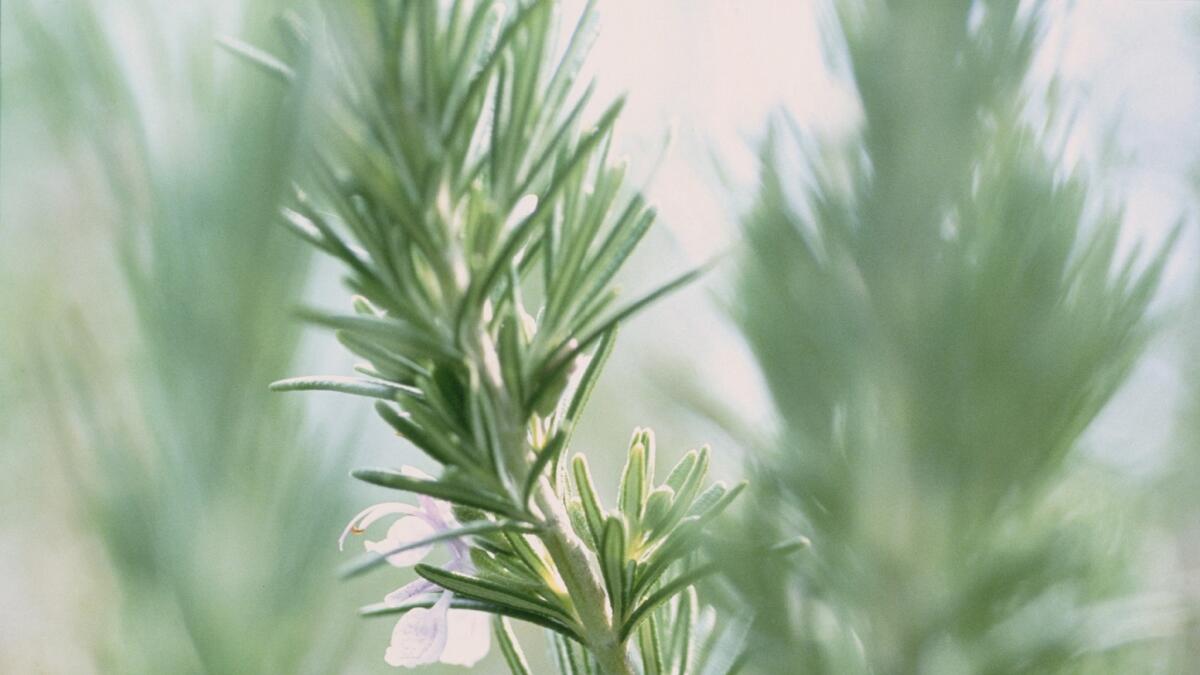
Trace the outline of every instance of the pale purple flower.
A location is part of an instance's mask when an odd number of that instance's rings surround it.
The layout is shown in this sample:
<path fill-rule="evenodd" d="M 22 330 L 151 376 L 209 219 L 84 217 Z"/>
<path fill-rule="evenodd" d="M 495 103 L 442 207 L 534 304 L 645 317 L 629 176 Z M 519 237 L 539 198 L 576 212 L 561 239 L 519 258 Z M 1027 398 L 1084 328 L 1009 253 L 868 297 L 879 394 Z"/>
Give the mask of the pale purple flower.
<path fill-rule="evenodd" d="M 397 606 L 423 595 L 438 596 L 432 607 L 412 609 L 403 615 L 393 630 L 391 642 L 385 654 L 385 661 L 392 666 L 413 667 L 439 662 L 470 667 L 485 656 L 490 647 L 490 628 L 486 613 L 449 608 L 453 594 L 424 579 L 417 579 L 388 594 L 383 601 L 388 605 Z M 387 556 L 387 563 L 399 567 L 412 566 L 424 559 L 432 549 L 433 544 L 387 555 L 399 547 L 458 527 L 449 503 L 419 494 L 418 507 L 398 502 L 380 503 L 365 509 L 352 519 L 339 539 L 339 548 L 343 547 L 348 534 L 364 534 L 372 524 L 387 516 L 402 516 L 392 522 L 383 540 L 364 540 L 366 550 Z M 458 539 L 443 540 L 452 558 L 443 569 L 459 572 L 472 572 L 474 568 L 470 560 L 468 546 Z M 401 472 L 416 477 L 429 478 L 419 470 L 405 466 Z"/>

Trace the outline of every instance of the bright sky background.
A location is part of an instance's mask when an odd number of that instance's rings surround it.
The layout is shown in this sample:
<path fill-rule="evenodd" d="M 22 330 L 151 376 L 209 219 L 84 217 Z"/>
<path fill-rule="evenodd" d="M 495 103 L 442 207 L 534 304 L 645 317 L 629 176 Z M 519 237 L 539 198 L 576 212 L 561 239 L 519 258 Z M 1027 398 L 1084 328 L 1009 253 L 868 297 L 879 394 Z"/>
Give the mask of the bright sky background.
<path fill-rule="evenodd" d="M 599 81 L 598 101 L 626 92 L 630 98 L 621 123 L 621 137 L 634 148 L 656 151 L 659 139 L 671 125 L 678 128 L 676 147 L 664 163 L 653 193 L 667 223 L 689 255 L 701 260 L 730 240 L 727 198 L 711 180 L 709 147 L 735 177 L 750 182 L 755 172 L 751 148 L 772 112 L 785 107 L 810 130 L 833 133 L 854 127 L 858 104 L 845 82 L 830 74 L 819 30 L 829 18 L 818 14 L 825 3 L 711 0 L 604 0 L 601 5 L 601 31 L 589 67 Z M 1190 199 L 1182 180 L 1200 152 L 1200 3 L 1186 0 L 1090 0 L 1081 3 L 1049 2 L 1051 21 L 1035 70 L 1035 79 L 1044 81 L 1057 70 L 1082 102 L 1077 132 L 1086 146 L 1100 143 L 1110 126 L 1117 124 L 1119 147 L 1128 154 L 1121 188 L 1131 200 L 1130 227 L 1152 233 L 1168 228 Z"/>

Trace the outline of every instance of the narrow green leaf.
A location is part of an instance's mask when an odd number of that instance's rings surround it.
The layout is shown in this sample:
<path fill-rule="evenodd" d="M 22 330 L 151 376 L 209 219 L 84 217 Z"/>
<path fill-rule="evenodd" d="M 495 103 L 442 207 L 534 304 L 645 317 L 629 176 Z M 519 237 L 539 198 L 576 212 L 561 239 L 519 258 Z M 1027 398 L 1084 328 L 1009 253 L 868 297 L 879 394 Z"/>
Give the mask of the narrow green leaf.
<path fill-rule="evenodd" d="M 387 403 L 380 401 L 375 404 L 376 412 L 400 437 L 404 438 L 443 465 L 469 465 L 469 459 L 461 453 L 458 449 L 451 446 L 449 441 L 443 442 L 435 439 L 434 435 L 429 434 L 410 419 L 402 414 Z"/>
<path fill-rule="evenodd" d="M 559 430 L 537 454 L 524 483 L 522 502 L 528 505 L 535 487 L 547 465 L 551 463 L 564 449 L 568 435 L 565 431 Z"/>
<path fill-rule="evenodd" d="M 383 554 L 369 553 L 343 567 L 338 574 L 341 579 L 348 579 L 360 575 L 386 562 L 388 557 L 407 551 L 424 547 L 445 540 L 497 532 L 530 532 L 534 529 L 528 524 L 510 520 L 500 521 L 476 521 L 453 529 L 441 531 L 422 539 L 407 543 Z"/>
<path fill-rule="evenodd" d="M 690 517 L 682 520 L 672 529 L 667 532 L 664 539 L 647 554 L 643 557 L 632 592 L 632 597 L 638 597 L 652 587 L 669 568 L 671 564 L 697 549 L 701 541 L 703 530 L 698 518 Z"/>
<path fill-rule="evenodd" d="M 551 160 L 562 147 L 565 140 L 570 132 L 575 126 L 591 97 L 594 90 L 594 86 L 589 86 L 581 95 L 570 112 L 559 125 L 556 131 L 546 143 L 528 169 L 523 181 L 513 192 L 517 195 L 523 195 L 535 188 L 534 182 L 545 170 L 550 164 Z"/>
<path fill-rule="evenodd" d="M 580 639 L 576 629 L 547 618 L 542 614 L 523 611 L 512 607 L 461 596 L 454 596 L 451 601 L 451 608 L 485 612 L 492 614 L 522 620 L 549 629 L 557 635 L 576 640 Z M 359 611 L 360 616 L 367 617 L 395 616 L 419 608 L 430 608 L 436 603 L 437 597 L 411 600 L 399 605 L 391 605 L 384 603 L 378 603 L 362 607 Z"/>
<path fill-rule="evenodd" d="M 345 331 L 365 337 L 378 339 L 390 345 L 404 346 L 447 361 L 457 361 L 462 356 L 445 336 L 433 336 L 413 324 L 393 318 L 335 315 L 313 310 L 300 310 L 300 316 L 311 323 Z"/>
<path fill-rule="evenodd" d="M 566 507 L 572 528 L 575 532 L 585 543 L 590 548 L 594 551 L 598 549 L 598 545 L 592 534 L 581 500 L 577 498 L 572 498 L 567 502 Z"/>
<path fill-rule="evenodd" d="M 647 499 L 642 521 L 642 531 L 654 531 L 659 524 L 669 511 L 674 499 L 674 491 L 671 487 L 664 485 L 656 488 L 652 491 Z"/>
<path fill-rule="evenodd" d="M 537 55 L 533 58 L 518 59 L 515 65 L 510 101 L 512 111 L 505 131 L 504 158 L 497 187 L 501 194 L 510 193 L 516 178 L 515 172 L 521 159 L 527 152 L 527 146 L 533 140 L 530 122 L 535 95 L 540 84 L 542 67 L 545 63 L 543 56 L 547 36 L 551 33 L 549 26 L 553 5 L 547 4 L 538 8 L 538 14 L 534 17 L 529 30 L 523 40 L 522 52 Z"/>
<path fill-rule="evenodd" d="M 653 614 L 638 628 L 638 645 L 642 659 L 644 675 L 662 675 L 664 668 L 664 661 L 660 641 L 660 633 L 657 618 Z"/>
<path fill-rule="evenodd" d="M 554 382 L 566 371 L 574 357 L 588 349 L 622 321 L 630 317 L 658 299 L 698 278 L 707 268 L 701 267 L 690 271 L 663 285 L 605 319 L 600 325 L 589 333 L 572 349 L 562 356 L 554 355 L 556 365 L 546 371 L 543 381 L 542 390 Z M 532 393 L 531 400 L 539 400 L 543 392 L 540 388 Z"/>
<path fill-rule="evenodd" d="M 335 256 L 339 255 L 339 251 L 336 246 L 328 242 L 312 221 L 297 212 L 284 207 L 281 212 L 283 222 L 289 230 L 310 244 Z"/>
<path fill-rule="evenodd" d="M 443 54 L 436 44 L 440 32 L 437 19 L 438 7 L 435 3 L 417 2 L 418 23 L 417 38 L 420 65 L 419 72 L 423 98 L 431 107 L 439 98 L 437 91 L 441 61 Z"/>
<path fill-rule="evenodd" d="M 771 555 L 787 555 L 807 548 L 811 546 L 811 541 L 806 537 L 802 536 L 798 536 L 774 545 L 767 549 L 767 553 Z"/>
<path fill-rule="evenodd" d="M 496 83 L 493 90 L 492 105 L 492 123 L 490 127 L 490 138 L 487 155 L 489 175 L 493 184 L 500 182 L 500 161 L 503 150 L 501 135 L 505 126 L 505 117 L 512 114 L 506 105 L 506 94 L 511 86 L 510 73 L 512 60 L 511 55 L 506 54 L 501 57 L 497 70 Z"/>
<path fill-rule="evenodd" d="M 676 464 L 669 473 L 664 485 L 671 488 L 674 493 L 678 493 L 687 478 L 690 474 L 694 465 L 698 459 L 698 451 L 694 450 L 689 450 Z"/>
<path fill-rule="evenodd" d="M 422 494 L 452 503 L 476 508 L 522 521 L 532 522 L 532 517 L 498 495 L 486 492 L 478 486 L 468 487 L 442 481 L 417 478 L 390 469 L 359 469 L 352 472 L 352 476 L 365 482 L 389 488 Z"/>
<path fill-rule="evenodd" d="M 462 302 L 456 321 L 456 326 L 461 326 L 469 309 L 491 294 L 505 266 L 511 263 L 534 229 L 555 207 L 556 199 L 568 180 L 592 154 L 602 139 L 610 132 L 624 100 L 619 100 L 606 111 L 594 130 L 583 140 L 564 166 L 559 168 L 545 194 L 541 196 L 536 209 L 510 232 L 503 246 L 490 263 L 486 272 L 478 278 L 478 283 L 473 283 L 472 288 Z"/>
<path fill-rule="evenodd" d="M 574 622 L 564 610 L 533 594 L 516 593 L 508 586 L 480 578 L 446 570 L 425 564 L 417 564 L 414 570 L 422 577 L 454 593 L 524 612 L 541 616 L 546 620 L 566 626 L 574 626 Z"/>
<path fill-rule="evenodd" d="M 588 299 L 580 289 L 579 278 L 586 271 L 585 258 L 595 236 L 608 217 L 620 187 L 620 179 L 624 172 L 619 169 L 601 168 L 598 173 L 593 191 L 587 191 L 582 186 L 570 196 L 575 198 L 572 207 L 582 207 L 583 212 L 576 217 L 574 213 L 568 214 L 568 222 L 575 223 L 567 238 L 563 259 L 553 284 L 548 287 L 545 309 L 547 323 L 556 329 L 561 315 L 569 316 L 577 312 L 579 308 Z M 645 200 L 640 195 L 635 195 L 630 201 L 625 213 L 617 221 L 619 227 L 629 212 L 640 209 Z"/>
<path fill-rule="evenodd" d="M 556 462 L 561 453 L 569 444 L 574 432 L 578 419 L 593 391 L 605 364 L 615 345 L 617 332 L 615 327 L 610 333 L 605 335 L 596 351 L 589 362 L 573 393 L 560 429 L 542 451 L 538 453 L 529 475 L 527 476 L 523 492 L 524 503 L 528 504 L 537 481 L 545 467 L 552 462 Z"/>
<path fill-rule="evenodd" d="M 414 388 L 390 382 L 361 378 L 332 375 L 328 376 L 309 376 L 290 378 L 273 382 L 269 386 L 272 391 L 329 391 L 394 401 L 400 396 L 420 396 L 420 391 Z"/>
<path fill-rule="evenodd" d="M 339 329 L 335 334 L 336 339 L 354 354 L 367 359 L 376 367 L 388 373 L 398 381 L 418 376 L 425 377 L 431 377 L 429 370 L 417 363 L 380 345 L 375 342 Z"/>
<path fill-rule="evenodd" d="M 505 26 L 482 67 L 475 73 L 464 97 L 452 116 L 447 137 L 453 138 L 461 136 L 462 132 L 459 126 L 465 122 L 467 109 L 473 98 L 484 95 L 494 70 L 502 61 L 504 55 L 508 53 L 507 46 L 515 37 L 520 29 L 533 17 L 538 6 L 548 4 L 549 0 L 536 0 L 535 2 L 525 5 L 512 20 Z"/>
<path fill-rule="evenodd" d="M 625 591 L 624 576 L 626 557 L 626 545 L 623 521 L 618 516 L 610 516 L 605 523 L 601 539 L 600 554 L 600 562 L 614 617 L 623 617 L 625 609 Z"/>
<path fill-rule="evenodd" d="M 577 455 L 573 458 L 572 467 L 575 484 L 584 512 L 585 517 L 593 539 L 599 546 L 603 540 L 604 524 L 605 518 L 602 506 L 595 489 L 588 467 L 586 459 L 583 455 Z"/>
<path fill-rule="evenodd" d="M 585 326 L 584 317 L 595 314 L 590 310 L 594 303 L 602 298 L 602 293 L 619 271 L 646 235 L 657 216 L 655 209 L 647 208 L 639 196 L 632 201 L 614 225 L 592 260 L 587 263 L 580 276 L 576 291 L 580 310 L 573 315 L 579 326 Z"/>
<path fill-rule="evenodd" d="M 574 646 L 568 639 L 556 634 L 551 636 L 552 652 L 556 669 L 560 675 L 586 675 L 575 652 Z"/>
<path fill-rule="evenodd" d="M 628 620 L 623 624 L 620 634 L 622 639 L 626 639 L 650 613 L 669 600 L 676 594 L 689 587 L 702 578 L 711 574 L 718 568 L 715 564 L 710 563 L 685 572 L 663 586 L 640 604 L 629 616 Z"/>
<path fill-rule="evenodd" d="M 505 538 L 509 545 L 534 578 L 541 580 L 548 578 L 550 573 L 542 559 L 526 539 L 518 532 L 505 532 Z"/>
<path fill-rule="evenodd" d="M 495 412 L 490 398 L 482 395 L 479 390 L 476 375 L 472 372 L 472 384 L 473 392 L 468 397 L 468 406 L 472 412 L 472 426 L 477 427 L 476 432 L 477 439 L 488 452 L 488 456 L 495 475 L 499 477 L 507 495 L 514 495 L 514 490 L 507 470 L 504 455 L 504 448 L 499 437 L 498 426 Z"/>
<path fill-rule="evenodd" d="M 476 539 L 475 546 L 470 549 L 471 560 L 475 567 L 475 575 L 503 585 L 514 591 L 525 594 L 540 595 L 545 594 L 546 586 L 544 579 L 534 575 L 526 564 L 510 552 L 506 554 L 507 546 L 506 540 L 503 549 L 494 545 L 495 539 Z"/>
<path fill-rule="evenodd" d="M 516 303 L 514 298 L 512 311 L 504 320 L 500 327 L 498 345 L 501 357 L 500 361 L 505 387 L 515 401 L 524 401 L 524 364 L 525 360 L 516 311 Z M 516 278 L 510 278 L 510 290 L 517 283 Z"/>
<path fill-rule="evenodd" d="M 697 616 L 699 607 L 698 597 L 694 587 L 689 587 L 681 596 L 673 617 L 668 659 L 672 673 L 686 674 L 692 672 L 692 634 L 696 627 Z"/>
<path fill-rule="evenodd" d="M 632 591 L 636 580 L 638 564 L 636 560 L 630 559 L 626 559 L 622 572 L 622 596 L 621 605 L 626 611 L 634 604 L 635 598 Z"/>
<path fill-rule="evenodd" d="M 502 616 L 493 616 L 493 631 L 511 675 L 531 675 L 531 671 L 527 660 L 507 619 Z"/>
<path fill-rule="evenodd" d="M 688 516 L 698 516 L 703 523 L 717 516 L 745 489 L 747 482 L 742 481 L 727 490 L 723 482 L 718 481 L 704 492 L 697 498 L 688 512 Z"/>
<path fill-rule="evenodd" d="M 600 338 L 604 333 L 615 325 L 629 318 L 664 296 L 694 281 L 707 271 L 709 266 L 705 265 L 691 270 L 662 285 L 616 312 L 611 316 L 607 318 L 586 337 L 580 341 L 580 345 L 590 345 Z"/>
<path fill-rule="evenodd" d="M 441 122 L 442 131 L 447 132 L 451 120 L 450 113 L 457 110 L 458 106 L 462 104 L 462 97 L 472 79 L 468 69 L 476 65 L 478 60 L 485 58 L 491 46 L 489 36 L 495 37 L 494 31 L 500 19 L 502 7 L 496 4 L 479 3 L 474 9 L 463 36 L 458 54 L 450 72 L 448 81 L 452 89 L 447 94 L 445 109 L 446 113 Z M 462 3 L 455 2 L 456 9 Z"/>
<path fill-rule="evenodd" d="M 364 362 L 360 362 L 353 365 L 352 368 L 355 372 L 365 376 L 370 379 L 386 381 L 388 380 L 387 376 L 380 371 L 375 369 L 372 364 Z"/>
<path fill-rule="evenodd" d="M 265 51 L 230 36 L 221 36 L 216 39 L 218 45 L 230 53 L 257 67 L 269 75 L 285 83 L 291 83 L 295 78 L 295 72 L 278 58 Z"/>
<path fill-rule="evenodd" d="M 632 525 L 640 522 L 645 498 L 647 494 L 646 467 L 646 447 L 641 443 L 640 428 L 635 433 L 619 483 L 619 511 L 629 519 Z"/>
<path fill-rule="evenodd" d="M 700 450 L 686 477 L 679 484 L 674 502 L 666 517 L 662 520 L 656 532 L 669 531 L 678 522 L 685 517 L 691 508 L 700 490 L 707 475 L 710 451 L 708 447 L 704 445 Z M 672 484 L 668 478 L 668 485 Z"/>
<path fill-rule="evenodd" d="M 717 481 L 711 485 L 699 494 L 688 511 L 686 515 L 701 515 L 709 509 L 718 504 L 729 490 L 727 485 L 722 481 Z"/>
<path fill-rule="evenodd" d="M 299 215 L 320 232 L 323 242 L 332 250 L 333 254 L 353 269 L 362 279 L 377 282 L 378 278 L 366 253 L 359 248 L 348 244 L 340 233 L 339 228 L 329 222 L 333 216 L 327 213 L 319 212 L 309 201 L 306 195 L 297 189 L 294 196 L 299 210 Z"/>
<path fill-rule="evenodd" d="M 570 433 L 574 432 L 574 421 L 579 419 L 595 387 L 601 373 L 615 345 L 618 331 L 617 326 L 613 326 L 611 330 L 603 335 L 599 345 L 577 386 L 567 410 L 566 419 L 572 421 Z"/>
<path fill-rule="evenodd" d="M 656 461 L 656 439 L 653 430 L 649 428 L 643 428 L 641 431 L 641 442 L 645 450 L 645 476 L 644 483 L 645 493 L 643 499 L 648 498 L 649 494 L 654 489 L 654 484 Z"/>
<path fill-rule="evenodd" d="M 589 0 L 581 13 L 557 67 L 546 88 L 545 104 L 549 110 L 556 110 L 561 104 L 570 90 L 589 52 L 598 32 L 598 19 L 595 10 L 597 0 Z"/>

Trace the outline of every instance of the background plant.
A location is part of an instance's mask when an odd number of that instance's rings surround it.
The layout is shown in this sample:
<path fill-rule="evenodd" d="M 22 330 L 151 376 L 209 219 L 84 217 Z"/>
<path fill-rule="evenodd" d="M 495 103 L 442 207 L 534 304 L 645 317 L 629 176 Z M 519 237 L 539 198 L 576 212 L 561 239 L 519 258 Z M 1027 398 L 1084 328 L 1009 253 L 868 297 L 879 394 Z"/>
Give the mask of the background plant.
<path fill-rule="evenodd" d="M 768 541 L 793 532 L 811 533 L 813 550 L 801 563 L 745 571 L 740 587 L 760 613 L 759 668 L 771 673 L 802 662 L 805 672 L 1010 672 L 1083 668 L 1126 672 L 1138 658 L 1137 649 L 1114 653 L 1130 625 L 1105 624 L 1122 611 L 1100 605 L 1131 591 L 1131 538 L 1120 529 L 1112 479 L 1078 453 L 1079 438 L 1127 375 L 1149 332 L 1145 314 L 1166 255 L 1118 254 L 1119 212 L 1105 200 L 1089 199 L 1084 177 L 1064 167 L 1049 145 L 1054 125 L 1026 123 L 1025 75 L 1039 32 L 1040 9 L 1019 12 L 1017 2 L 917 3 L 846 2 L 836 4 L 846 65 L 863 104 L 861 131 L 845 145 L 809 140 L 778 123 L 764 143 L 762 185 L 745 221 L 749 245 L 732 311 L 755 352 L 780 417 L 780 429 L 749 462 L 758 491 L 744 526 Z M 756 516 L 769 507 L 779 514 L 770 521 Z"/>
<path fill-rule="evenodd" d="M 152 75 L 136 70 L 114 32 L 115 21 L 82 0 L 49 9 L 21 3 L 12 10 L 29 65 L 18 87 L 72 162 L 65 179 L 94 190 L 94 208 L 73 213 L 79 235 L 100 229 L 122 277 L 92 283 L 111 283 L 106 303 L 37 317 L 36 367 L 45 386 L 41 402 L 59 421 L 52 430 L 77 520 L 99 534 L 105 559 L 119 589 L 115 608 L 101 610 L 116 621 L 91 647 L 103 669 L 113 672 L 328 672 L 345 663 L 351 634 L 328 620 L 335 597 L 319 580 L 327 577 L 334 551 L 325 533 L 335 531 L 347 490 L 301 427 L 298 406 L 270 395 L 261 382 L 284 373 L 295 359 L 300 335 L 286 308 L 299 301 L 309 266 L 309 250 L 272 223 L 281 189 L 287 185 L 303 104 L 284 89 L 250 81 L 213 47 L 208 29 L 218 21 L 216 12 L 199 11 L 197 23 L 185 27 L 176 17 L 158 17 L 158 38 L 182 59 Z M 250 34 L 261 34 L 275 6 L 224 19 Z M 116 331 L 132 342 L 126 353 L 105 349 Z"/>

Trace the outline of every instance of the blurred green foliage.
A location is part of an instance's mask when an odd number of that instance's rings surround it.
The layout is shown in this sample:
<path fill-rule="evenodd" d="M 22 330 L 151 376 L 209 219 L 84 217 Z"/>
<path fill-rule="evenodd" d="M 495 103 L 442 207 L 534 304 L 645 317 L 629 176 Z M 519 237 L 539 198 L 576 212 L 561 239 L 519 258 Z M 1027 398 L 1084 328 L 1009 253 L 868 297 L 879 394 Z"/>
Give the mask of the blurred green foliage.
<path fill-rule="evenodd" d="M 1120 213 L 1088 195 L 1086 183 L 1045 150 L 1051 130 L 1026 123 L 1025 75 L 1039 32 L 1039 8 L 1006 1 L 946 2 L 838 2 L 846 64 L 862 101 L 862 131 L 845 145 L 787 137 L 786 124 L 775 125 L 764 144 L 762 186 L 745 222 L 749 244 L 732 309 L 758 359 L 779 414 L 781 429 L 749 463 L 759 505 L 746 515 L 747 527 L 769 542 L 796 532 L 812 536 L 812 555 L 742 575 L 740 588 L 760 611 L 761 672 L 1001 673 L 1062 670 L 1139 671 L 1135 655 L 1095 654 L 1125 643 L 1125 626 L 1106 625 L 1098 603 L 1129 591 L 1131 542 L 1114 524 L 1109 479 L 1077 453 L 1079 437 L 1128 374 L 1149 333 L 1145 315 L 1166 255 L 1117 255 Z"/>
<path fill-rule="evenodd" d="M 120 9 L 76 0 L 62 3 L 5 3 L 5 21 L 20 26 L 17 66 L 6 72 L 6 109 L 25 113 L 48 130 L 79 200 L 101 207 L 75 211 L 80 232 L 97 230 L 112 246 L 99 254 L 118 266 L 123 281 L 87 298 L 96 305 L 67 308 L 68 298 L 54 298 L 47 315 L 26 318 L 36 330 L 37 371 L 81 529 L 98 535 L 117 585 L 116 626 L 100 630 L 94 650 L 99 671 L 133 673 L 329 672 L 346 668 L 350 631 L 335 603 L 332 572 L 335 538 L 347 509 L 343 473 L 303 428 L 299 407 L 268 392 L 266 383 L 286 372 L 297 357 L 300 333 L 289 311 L 299 302 L 310 269 L 308 248 L 279 225 L 276 207 L 292 171 L 293 150 L 303 132 L 304 101 L 220 52 L 213 40 L 221 29 L 270 38 L 268 18 L 279 14 L 281 2 L 195 8 L 190 12 L 165 12 L 155 3 L 129 3 Z M 48 208 L 37 214 L 48 229 L 63 211 Z M 125 342 L 129 350 L 114 354 L 110 345 Z M 72 265 L 68 250 L 55 263 Z"/>
<path fill-rule="evenodd" d="M 1183 605 L 1181 621 L 1182 629 L 1172 642 L 1167 667 L 1170 672 L 1194 672 L 1200 669 L 1200 585 L 1196 580 L 1200 565 L 1200 278 L 1192 287 L 1190 301 L 1184 308 L 1183 317 L 1175 337 L 1179 338 L 1185 392 L 1177 423 L 1171 468 L 1162 481 L 1161 490 L 1167 498 L 1158 513 L 1162 519 L 1159 524 L 1172 540 L 1171 552 L 1173 556 L 1172 579 L 1167 582 L 1167 594 L 1178 594 Z M 1200 148 L 1192 180 L 1194 205 L 1193 218 L 1200 213 L 1200 181 Z M 1195 34 L 1200 35 L 1200 21 Z M 1200 50 L 1195 54 L 1200 64 Z"/>

